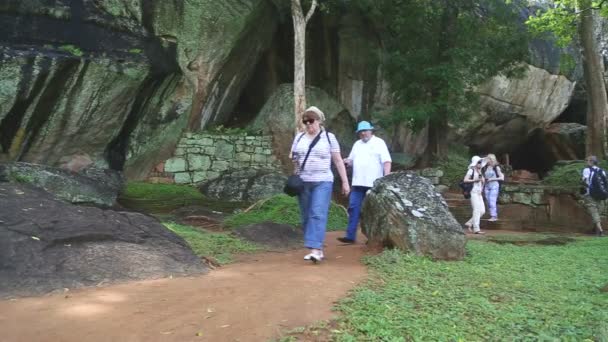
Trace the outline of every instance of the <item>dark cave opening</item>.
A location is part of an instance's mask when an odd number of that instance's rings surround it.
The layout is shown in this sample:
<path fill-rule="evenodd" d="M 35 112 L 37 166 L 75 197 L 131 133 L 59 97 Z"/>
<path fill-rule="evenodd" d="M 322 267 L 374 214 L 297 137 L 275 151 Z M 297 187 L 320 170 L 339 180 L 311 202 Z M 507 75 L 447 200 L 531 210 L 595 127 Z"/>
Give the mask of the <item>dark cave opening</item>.
<path fill-rule="evenodd" d="M 513 151 L 510 155 L 510 163 L 514 170 L 526 170 L 538 174 L 540 178 L 543 178 L 551 169 L 557 161 L 553 156 L 545 142 L 543 129 L 535 129 L 530 135 L 527 141 Z"/>

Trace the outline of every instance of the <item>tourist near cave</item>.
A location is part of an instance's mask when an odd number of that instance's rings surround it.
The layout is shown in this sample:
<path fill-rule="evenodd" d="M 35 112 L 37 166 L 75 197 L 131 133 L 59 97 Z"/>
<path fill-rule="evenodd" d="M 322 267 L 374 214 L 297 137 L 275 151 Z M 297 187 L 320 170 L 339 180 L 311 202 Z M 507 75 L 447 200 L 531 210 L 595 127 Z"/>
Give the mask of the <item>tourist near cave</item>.
<path fill-rule="evenodd" d="M 501 341 L 524 340 L 607 341 L 608 335 L 608 189 L 607 91 L 608 4 L 603 1 L 407 0 L 0 0 L 0 341 Z"/>

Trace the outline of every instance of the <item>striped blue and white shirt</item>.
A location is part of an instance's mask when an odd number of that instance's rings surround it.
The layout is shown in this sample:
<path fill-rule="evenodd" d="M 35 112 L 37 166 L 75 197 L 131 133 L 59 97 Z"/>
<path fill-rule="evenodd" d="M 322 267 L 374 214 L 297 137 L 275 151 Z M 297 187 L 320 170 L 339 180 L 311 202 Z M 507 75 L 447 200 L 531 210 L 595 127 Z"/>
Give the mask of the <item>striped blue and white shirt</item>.
<path fill-rule="evenodd" d="M 314 137 L 310 137 L 304 133 L 297 134 L 293 142 L 291 150 L 293 160 L 297 161 L 298 169 L 298 173 L 304 182 L 315 182 L 326 181 L 333 182 L 334 176 L 331 170 L 331 153 L 335 152 L 340 153 L 340 146 L 334 134 L 322 131 L 319 141 L 312 149 L 304 167 L 304 170 L 300 171 L 300 167 L 304 161 L 310 144 L 314 139 Z"/>

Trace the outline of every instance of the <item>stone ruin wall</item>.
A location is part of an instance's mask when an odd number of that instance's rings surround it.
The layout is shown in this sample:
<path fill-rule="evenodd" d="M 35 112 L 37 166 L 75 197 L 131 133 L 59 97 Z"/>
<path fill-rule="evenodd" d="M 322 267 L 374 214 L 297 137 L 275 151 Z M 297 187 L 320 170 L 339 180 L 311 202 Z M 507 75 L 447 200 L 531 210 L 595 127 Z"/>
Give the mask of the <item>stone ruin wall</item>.
<path fill-rule="evenodd" d="M 147 180 L 151 182 L 157 182 L 196 185 L 217 178 L 225 171 L 249 169 L 275 169 L 280 170 L 280 164 L 273 154 L 271 145 L 272 137 L 260 135 L 253 136 L 249 135 L 227 135 L 204 133 L 185 133 L 179 141 L 172 157 L 156 166 Z"/>

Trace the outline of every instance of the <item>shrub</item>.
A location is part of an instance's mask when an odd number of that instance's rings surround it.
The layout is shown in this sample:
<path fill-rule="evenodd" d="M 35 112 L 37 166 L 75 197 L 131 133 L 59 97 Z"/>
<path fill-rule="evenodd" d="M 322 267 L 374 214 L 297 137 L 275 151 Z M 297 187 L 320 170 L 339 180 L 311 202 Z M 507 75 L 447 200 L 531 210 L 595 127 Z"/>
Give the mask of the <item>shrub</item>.
<path fill-rule="evenodd" d="M 462 180 L 470 162 L 470 158 L 466 149 L 454 149 L 449 151 L 446 157 L 437 161 L 435 166 L 442 170 L 444 173 L 441 183 L 451 187 L 456 187 L 460 180 Z"/>
<path fill-rule="evenodd" d="M 554 167 L 543 180 L 543 184 L 557 186 L 570 186 L 575 187 L 581 185 L 582 170 L 586 167 L 586 163 L 577 161 L 565 165 L 561 164 Z M 601 161 L 599 166 L 605 170 L 608 169 L 608 161 Z"/>

